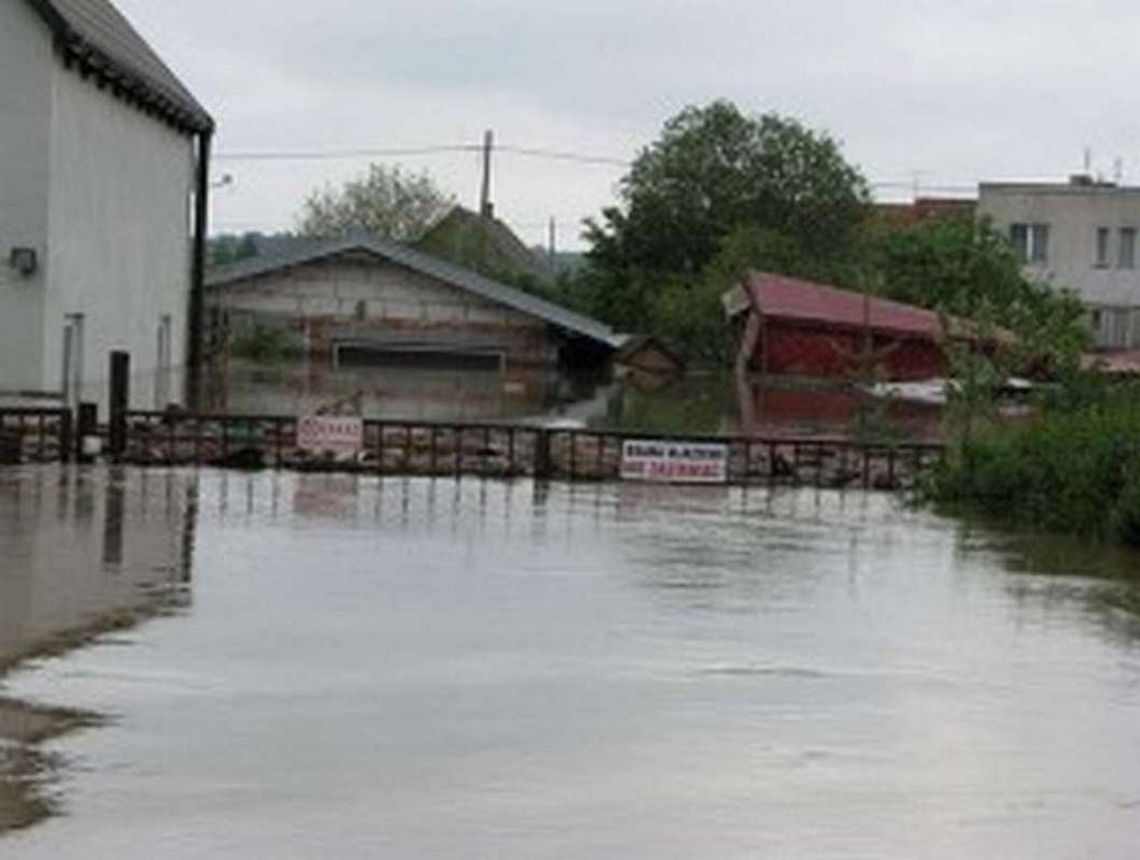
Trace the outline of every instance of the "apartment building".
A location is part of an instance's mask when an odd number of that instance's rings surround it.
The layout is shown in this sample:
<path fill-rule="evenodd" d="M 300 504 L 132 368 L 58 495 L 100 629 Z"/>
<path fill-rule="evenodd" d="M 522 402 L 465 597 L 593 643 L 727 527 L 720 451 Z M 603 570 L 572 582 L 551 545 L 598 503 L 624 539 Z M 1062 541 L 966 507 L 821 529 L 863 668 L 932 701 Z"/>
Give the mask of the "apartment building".
<path fill-rule="evenodd" d="M 1104 350 L 1140 348 L 1140 271 L 1138 267 L 1137 232 L 1140 227 L 1140 187 L 1127 187 L 1077 174 L 1067 183 L 981 183 L 978 215 L 989 218 L 996 229 L 1008 236 L 1031 278 L 1077 291 L 1088 310 L 1088 320 L 1097 348 Z"/>

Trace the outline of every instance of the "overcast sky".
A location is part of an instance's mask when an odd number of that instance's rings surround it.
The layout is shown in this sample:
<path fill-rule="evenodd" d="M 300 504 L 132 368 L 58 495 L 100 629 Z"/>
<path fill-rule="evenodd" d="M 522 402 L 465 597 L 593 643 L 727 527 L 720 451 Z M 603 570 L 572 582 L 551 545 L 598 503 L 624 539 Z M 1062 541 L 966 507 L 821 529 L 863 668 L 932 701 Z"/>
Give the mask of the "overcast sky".
<path fill-rule="evenodd" d="M 972 185 L 981 179 L 1058 178 L 1081 167 L 1085 146 L 1092 148 L 1094 168 L 1111 177 L 1116 159 L 1123 159 L 1126 182 L 1140 179 L 1140 88 L 1133 79 L 1140 4 L 1118 0 L 1012 2 L 1008 0 L 699 0 L 576 0 L 562 3 L 411 0 L 115 0 L 218 120 L 218 153 L 379 149 L 477 143 L 488 127 L 503 144 L 629 158 L 655 137 L 663 121 L 686 105 L 728 97 L 750 112 L 780 111 L 833 134 L 885 199 L 904 195 L 917 176 L 924 190 Z M 580 220 L 613 200 L 622 167 L 542 160 L 503 153 L 495 161 L 494 197 L 498 212 L 529 242 L 541 242 L 549 217 L 557 218 L 562 246 L 576 247 Z M 359 173 L 369 159 L 251 162 L 218 158 L 214 172 L 233 174 L 234 184 L 215 195 L 215 230 L 289 229 L 308 190 Z M 382 159 L 427 171 L 462 202 L 474 207 L 480 182 L 476 153 Z"/>

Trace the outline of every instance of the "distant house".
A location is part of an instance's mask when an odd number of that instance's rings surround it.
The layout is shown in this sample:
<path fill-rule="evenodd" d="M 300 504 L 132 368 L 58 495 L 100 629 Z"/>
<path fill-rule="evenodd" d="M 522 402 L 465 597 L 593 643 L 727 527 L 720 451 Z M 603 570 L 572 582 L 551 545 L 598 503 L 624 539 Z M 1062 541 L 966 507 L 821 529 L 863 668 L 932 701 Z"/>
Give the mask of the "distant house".
<path fill-rule="evenodd" d="M 945 338 L 943 322 L 936 312 L 835 287 L 776 274 L 755 272 L 723 296 L 727 316 L 738 324 L 740 335 L 738 368 L 768 375 L 857 380 L 868 354 L 874 357 L 874 374 L 888 380 L 917 380 L 945 375 L 945 360 L 941 344 Z M 950 337 L 972 339 L 968 325 L 950 320 Z"/>
<path fill-rule="evenodd" d="M 277 256 L 254 257 L 212 271 L 207 278 L 207 303 L 212 341 L 226 343 L 259 330 L 274 330 L 314 360 L 338 367 L 399 365 L 493 369 L 560 366 L 578 368 L 607 366 L 625 340 L 603 323 L 399 243 L 372 235 L 283 245 L 286 250 Z"/>
<path fill-rule="evenodd" d="M 540 286 L 552 285 L 556 274 L 546 258 L 537 255 L 521 241 L 511 229 L 491 212 L 481 214 L 456 205 L 451 211 L 419 240 L 414 244 L 418 250 L 489 277 L 512 280 L 527 279 Z"/>
<path fill-rule="evenodd" d="M 684 374 L 686 367 L 686 362 L 675 350 L 659 338 L 652 335 L 641 334 L 625 336 L 614 360 L 623 377 L 639 387 L 648 388 L 657 388 L 665 385 Z"/>
<path fill-rule="evenodd" d="M 1140 349 L 1140 261 L 1138 257 L 1137 234 L 1140 229 L 1140 187 L 1126 187 L 1082 175 L 1073 176 L 1068 183 L 983 183 L 980 188 L 980 214 L 990 219 L 995 228 L 1010 238 L 1028 276 L 1040 281 L 1075 290 L 1088 311 L 1088 322 L 1097 347 L 1107 350 Z"/>
<path fill-rule="evenodd" d="M 119 12 L 106 0 L 0 0 L 0 394 L 7 398 L 35 396 L 68 399 L 103 399 L 108 351 L 121 348 L 131 352 L 135 374 L 132 401 L 137 405 L 162 405 L 181 398 L 189 302 L 192 295 L 194 236 L 202 233 L 201 207 L 193 207 L 196 189 L 203 188 L 212 119 Z"/>
<path fill-rule="evenodd" d="M 872 208 L 873 215 L 881 223 L 889 227 L 902 228 L 937 222 L 974 219 L 977 214 L 978 203 L 977 199 L 941 197 L 928 197 L 918 196 L 912 202 L 902 203 L 876 203 Z"/>

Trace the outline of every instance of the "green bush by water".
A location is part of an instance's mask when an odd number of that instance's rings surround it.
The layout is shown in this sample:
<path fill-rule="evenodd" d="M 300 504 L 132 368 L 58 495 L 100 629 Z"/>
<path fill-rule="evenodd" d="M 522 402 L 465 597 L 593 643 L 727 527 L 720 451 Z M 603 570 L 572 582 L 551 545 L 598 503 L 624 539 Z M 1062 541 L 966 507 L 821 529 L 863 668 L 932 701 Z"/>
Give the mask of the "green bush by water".
<path fill-rule="evenodd" d="M 1048 411 L 1032 423 L 996 428 L 964 444 L 930 479 L 929 494 L 938 503 L 972 510 L 1014 525 L 1051 532 L 1140 545 L 1140 397 L 1130 392 L 1118 392 L 1099 402 L 1071 411 Z"/>

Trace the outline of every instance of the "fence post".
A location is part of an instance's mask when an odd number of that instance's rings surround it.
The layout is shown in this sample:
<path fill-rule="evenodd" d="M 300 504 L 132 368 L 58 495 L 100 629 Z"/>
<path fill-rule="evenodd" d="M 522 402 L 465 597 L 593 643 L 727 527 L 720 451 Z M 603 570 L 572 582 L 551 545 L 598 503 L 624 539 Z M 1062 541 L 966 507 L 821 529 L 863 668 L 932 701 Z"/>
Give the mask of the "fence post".
<path fill-rule="evenodd" d="M 538 480 L 549 480 L 553 474 L 551 448 L 551 431 L 547 429 L 539 429 L 536 433 L 534 463 L 534 477 Z"/>
<path fill-rule="evenodd" d="M 58 440 L 59 458 L 62 463 L 70 463 L 75 450 L 74 435 L 74 414 L 69 406 L 61 411 L 59 417 L 59 435 Z"/>
<path fill-rule="evenodd" d="M 95 457 L 85 449 L 85 440 L 90 437 L 96 437 L 98 430 L 98 408 L 96 403 L 82 402 L 78 405 L 77 424 L 75 432 L 75 459 L 77 463 L 92 463 Z"/>
<path fill-rule="evenodd" d="M 110 355 L 110 399 L 109 444 L 110 454 L 113 462 L 121 462 L 127 447 L 127 411 L 129 407 L 130 365 L 129 353 L 122 351 L 113 351 Z"/>

